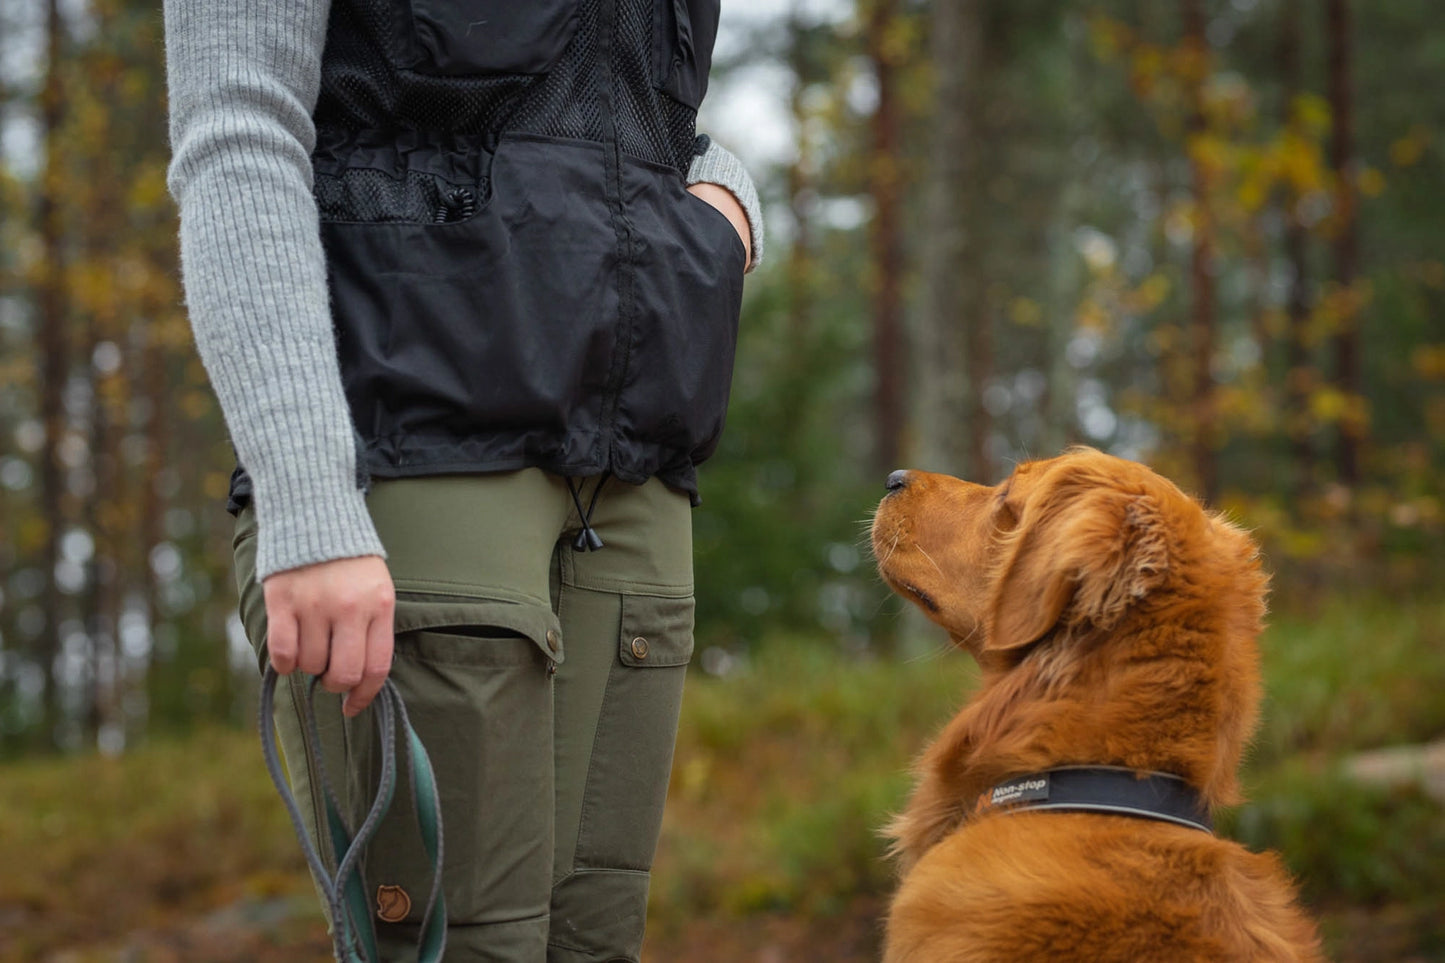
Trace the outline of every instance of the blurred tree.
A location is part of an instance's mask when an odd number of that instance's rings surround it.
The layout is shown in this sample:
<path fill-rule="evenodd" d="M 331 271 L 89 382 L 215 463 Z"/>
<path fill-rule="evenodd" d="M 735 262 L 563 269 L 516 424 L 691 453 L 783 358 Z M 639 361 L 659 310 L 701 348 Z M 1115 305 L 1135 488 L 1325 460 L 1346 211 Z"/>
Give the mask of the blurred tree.
<path fill-rule="evenodd" d="M 62 594 L 56 574 L 61 558 L 61 540 L 67 514 L 63 500 L 66 485 L 60 450 L 67 430 L 62 398 L 69 372 L 69 324 L 65 282 L 68 259 L 62 203 L 65 190 L 65 148 L 61 130 L 65 117 L 65 25 L 58 0 L 47 0 L 45 22 L 46 64 L 39 111 L 43 160 L 36 197 L 36 221 L 41 253 L 34 266 L 33 278 L 39 334 L 40 376 L 38 389 L 42 432 L 40 492 L 44 545 L 40 560 L 43 583 L 42 606 L 43 627 L 38 634 L 33 656 L 43 669 L 45 681 L 41 732 L 50 739 L 60 721 L 61 707 L 53 673 L 61 654 Z"/>
<path fill-rule="evenodd" d="M 1084 441 L 1149 461 L 1240 513 L 1269 543 L 1276 569 L 1339 558 L 1339 575 L 1420 581 L 1445 560 L 1445 511 L 1437 482 L 1445 464 L 1445 265 L 1440 254 L 1444 53 L 1431 0 L 1397 0 L 1350 21 L 1347 3 L 1093 0 L 1086 8 L 1041 0 L 866 0 L 829 7 L 789 0 L 718 68 L 777 77 L 796 146 L 772 169 L 757 169 L 776 243 L 749 285 L 727 435 L 703 476 L 704 503 L 695 516 L 702 646 L 754 647 L 787 632 L 822 633 L 850 648 L 887 644 L 895 604 L 872 576 L 862 535 L 885 469 L 911 464 L 990 480 L 1008 460 Z M 227 661 L 235 624 L 229 560 L 231 521 L 221 510 L 232 453 L 191 343 L 176 283 L 174 211 L 166 194 L 162 46 L 153 0 L 0 1 L 0 643 L 0 753 L 43 743 L 120 745 L 149 730 L 237 713 L 254 669 L 242 647 Z"/>
<path fill-rule="evenodd" d="M 903 379 L 905 356 L 903 286 L 904 263 L 903 212 L 905 184 L 903 175 L 902 112 L 898 88 L 900 64 L 912 53 L 908 23 L 900 14 L 900 0 L 865 0 L 863 41 L 876 85 L 876 100 L 871 123 L 871 153 L 867 166 L 872 208 L 870 239 L 872 267 L 870 282 L 873 296 L 873 358 L 875 369 L 874 409 L 875 441 L 874 466 L 880 477 L 898 465 L 906 412 Z"/>
<path fill-rule="evenodd" d="M 1186 131 L 1192 202 L 1190 217 L 1192 254 L 1190 267 L 1191 333 L 1187 343 L 1192 362 L 1189 427 L 1193 452 L 1193 477 L 1203 498 L 1212 503 L 1218 500 L 1219 480 L 1216 460 L 1217 434 L 1213 367 L 1216 349 L 1216 317 L 1215 282 L 1216 232 L 1213 197 L 1218 149 L 1205 116 L 1205 86 L 1212 72 L 1202 0 L 1182 0 L 1183 38 L 1179 53 L 1188 114 Z"/>
<path fill-rule="evenodd" d="M 0 505 L 15 536 L 0 554 L 0 643 L 25 639 L 27 646 L 0 645 L 0 752 L 22 744 L 119 748 L 143 732 L 147 722 L 146 673 L 151 662 L 168 657 L 158 642 L 177 636 L 203 639 L 196 653 L 207 670 L 225 658 L 226 594 L 208 601 L 211 571 L 225 554 L 212 543 L 201 554 L 182 549 L 166 529 L 172 490 L 162 485 L 183 468 L 197 474 L 178 519 L 220 515 L 215 483 L 202 483 L 224 465 L 224 446 L 190 444 L 191 458 L 177 457 L 188 440 L 171 436 L 166 419 L 171 411 L 219 442 L 222 437 L 189 342 L 176 283 L 174 210 L 165 191 L 166 143 L 160 21 L 151 5 L 139 0 L 92 0 L 73 9 L 48 4 L 33 22 L 7 2 L 2 13 L 23 28 L 6 64 L 24 65 L 26 48 L 48 52 L 32 75 L 10 72 L 0 122 L 8 124 L 0 175 L 33 201 L 29 218 L 6 223 L 16 256 L 0 257 L 0 364 L 8 368 L 31 353 L 39 362 L 18 387 L 0 392 L 0 431 L 20 441 L 17 452 L 0 457 Z M 33 118 L 38 158 L 10 148 Z M 189 394 L 176 390 L 181 371 L 202 382 Z M 213 687 L 221 703 L 228 689 Z"/>
<path fill-rule="evenodd" d="M 1284 232 L 1283 253 L 1287 270 L 1284 378 L 1286 396 L 1284 402 L 1283 425 L 1291 450 L 1290 489 L 1294 499 L 1305 499 L 1313 490 L 1315 469 L 1309 403 L 1315 371 L 1309 361 L 1311 303 L 1308 280 L 1310 268 L 1307 253 L 1308 237 L 1300 209 L 1305 195 L 1302 186 L 1287 178 L 1281 186 Z M 1283 88 L 1281 125 L 1286 137 L 1306 143 L 1308 135 L 1303 126 L 1303 80 L 1301 58 L 1300 0 L 1284 0 L 1281 7 L 1279 30 L 1279 62 Z"/>
<path fill-rule="evenodd" d="M 930 52 L 935 80 L 933 102 L 934 120 L 925 195 L 922 296 L 915 356 L 917 458 L 927 469 L 987 478 L 986 448 L 989 431 L 987 413 L 981 404 L 982 391 L 991 371 L 991 330 L 983 289 L 980 235 L 984 228 L 977 217 L 983 70 L 985 44 L 982 0 L 934 3 L 930 28 Z"/>
<path fill-rule="evenodd" d="M 1334 205 L 1334 280 L 1340 304 L 1336 320 L 1338 327 L 1334 340 L 1336 387 L 1349 404 L 1338 425 L 1337 472 L 1341 482 L 1353 488 L 1360 483 L 1360 451 L 1368 427 L 1362 379 L 1359 292 L 1356 287 L 1359 257 L 1353 97 L 1352 92 L 1352 50 L 1350 14 L 1347 0 L 1326 0 L 1326 28 L 1328 35 L 1328 90 L 1331 118 L 1330 162 L 1335 178 Z"/>

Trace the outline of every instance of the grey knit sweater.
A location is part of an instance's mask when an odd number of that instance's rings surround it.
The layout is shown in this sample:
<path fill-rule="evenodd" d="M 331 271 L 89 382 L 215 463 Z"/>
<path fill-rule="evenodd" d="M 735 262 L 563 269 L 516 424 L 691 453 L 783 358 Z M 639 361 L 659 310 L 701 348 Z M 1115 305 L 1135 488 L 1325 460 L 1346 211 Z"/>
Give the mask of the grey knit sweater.
<path fill-rule="evenodd" d="M 240 461 L 252 477 L 258 525 L 257 577 L 336 558 L 385 553 L 356 484 L 356 451 L 338 363 L 309 157 L 316 138 L 311 116 L 317 97 L 330 0 L 164 0 L 172 151 L 168 185 L 179 206 L 184 289 L 197 347 L 215 390 Z M 711 182 L 729 189 L 743 205 L 750 223 L 755 266 L 763 253 L 762 221 L 755 187 L 735 157 L 715 145 L 693 163 L 688 183 Z"/>

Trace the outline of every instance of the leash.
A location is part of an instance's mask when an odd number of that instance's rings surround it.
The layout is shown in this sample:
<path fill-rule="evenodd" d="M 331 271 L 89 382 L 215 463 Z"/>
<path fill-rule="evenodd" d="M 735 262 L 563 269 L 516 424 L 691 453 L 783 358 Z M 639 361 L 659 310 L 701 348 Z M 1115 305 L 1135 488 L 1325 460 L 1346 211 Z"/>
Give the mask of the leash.
<path fill-rule="evenodd" d="M 418 963 L 440 963 L 446 942 L 446 910 L 441 885 L 442 863 L 442 830 L 440 804 L 433 768 L 423 745 L 409 721 L 402 698 L 391 679 L 387 679 L 371 707 L 381 739 L 382 765 L 377 794 L 364 820 L 353 835 L 346 826 L 319 750 L 316 777 L 322 785 L 326 806 L 327 828 L 337 860 L 336 876 L 330 875 L 306 831 L 300 809 L 283 773 L 275 742 L 274 703 L 278 673 L 268 664 L 262 680 L 258 726 L 267 769 L 289 815 L 307 861 L 326 898 L 332 922 L 334 954 L 338 963 L 378 963 L 379 957 L 371 911 L 359 865 L 362 854 L 393 800 L 397 780 L 396 735 L 400 723 L 420 837 L 434 870 L 418 947 Z M 321 745 L 313 703 L 318 680 L 312 677 L 306 698 L 298 708 L 315 746 Z"/>

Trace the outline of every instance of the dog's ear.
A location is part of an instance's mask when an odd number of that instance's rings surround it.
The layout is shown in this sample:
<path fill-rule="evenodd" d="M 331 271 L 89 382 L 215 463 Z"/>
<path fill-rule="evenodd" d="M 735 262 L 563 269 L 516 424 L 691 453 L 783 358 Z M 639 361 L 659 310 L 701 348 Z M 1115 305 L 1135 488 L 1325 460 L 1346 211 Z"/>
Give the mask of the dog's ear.
<path fill-rule="evenodd" d="M 1160 507 L 1154 496 L 1095 485 L 1042 493 L 1023 506 L 1018 527 L 1010 534 L 995 589 L 983 650 L 1004 651 L 1029 645 L 1061 624 L 1088 624 L 1101 628 L 1114 626 L 1127 609 L 1163 581 L 1169 568 L 1168 532 Z"/>

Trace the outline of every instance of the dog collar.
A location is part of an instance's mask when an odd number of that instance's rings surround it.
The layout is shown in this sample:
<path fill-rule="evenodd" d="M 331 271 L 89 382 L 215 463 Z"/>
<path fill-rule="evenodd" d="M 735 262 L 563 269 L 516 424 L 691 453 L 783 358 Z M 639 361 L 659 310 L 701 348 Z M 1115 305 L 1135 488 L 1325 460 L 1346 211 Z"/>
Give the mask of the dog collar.
<path fill-rule="evenodd" d="M 1179 777 L 1161 772 L 1146 772 L 1116 767 L 1081 767 L 1058 768 L 1011 778 L 984 792 L 973 809 L 977 816 L 991 811 L 1046 810 L 1100 812 L 1164 821 L 1212 833 L 1213 829 L 1208 807 L 1200 793 Z"/>

